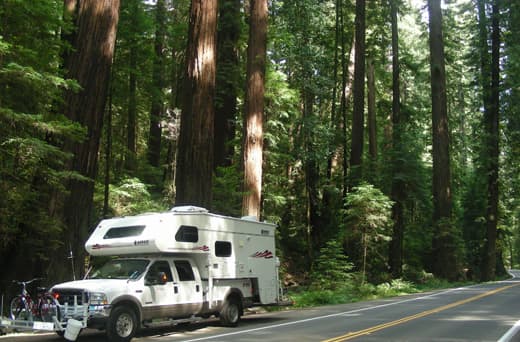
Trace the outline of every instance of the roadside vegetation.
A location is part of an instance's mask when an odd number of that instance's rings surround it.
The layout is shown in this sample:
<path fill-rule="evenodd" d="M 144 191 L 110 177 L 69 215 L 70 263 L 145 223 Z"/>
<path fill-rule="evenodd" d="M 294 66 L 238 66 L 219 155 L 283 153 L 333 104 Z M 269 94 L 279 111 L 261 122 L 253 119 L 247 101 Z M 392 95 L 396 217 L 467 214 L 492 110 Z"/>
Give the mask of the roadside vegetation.
<path fill-rule="evenodd" d="M 359 284 L 353 280 L 349 282 L 343 283 L 333 289 L 325 289 L 321 290 L 312 285 L 310 286 L 303 286 L 289 290 L 287 294 L 289 298 L 293 301 L 293 307 L 298 308 L 310 307 L 324 305 L 343 304 L 376 299 L 392 297 L 440 289 L 450 288 L 465 285 L 471 284 L 471 282 L 463 282 L 451 283 L 445 280 L 432 277 L 427 279 L 424 283 L 417 284 L 403 279 L 396 279 L 376 285 L 368 283 Z"/>

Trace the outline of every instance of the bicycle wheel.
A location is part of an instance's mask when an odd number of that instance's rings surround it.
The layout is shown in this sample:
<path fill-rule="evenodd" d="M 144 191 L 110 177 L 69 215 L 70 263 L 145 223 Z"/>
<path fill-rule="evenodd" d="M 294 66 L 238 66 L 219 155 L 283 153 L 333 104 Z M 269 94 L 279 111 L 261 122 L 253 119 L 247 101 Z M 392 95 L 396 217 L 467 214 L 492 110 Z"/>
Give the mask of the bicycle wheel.
<path fill-rule="evenodd" d="M 56 317 L 59 321 L 59 312 L 57 304 L 54 298 L 50 295 L 47 294 L 42 296 L 39 300 L 38 314 L 41 321 L 48 322 L 53 322 L 53 317 Z"/>
<path fill-rule="evenodd" d="M 16 320 L 26 320 L 30 317 L 30 313 L 27 308 L 23 297 L 19 295 L 13 298 L 10 303 L 10 315 L 11 319 Z"/>

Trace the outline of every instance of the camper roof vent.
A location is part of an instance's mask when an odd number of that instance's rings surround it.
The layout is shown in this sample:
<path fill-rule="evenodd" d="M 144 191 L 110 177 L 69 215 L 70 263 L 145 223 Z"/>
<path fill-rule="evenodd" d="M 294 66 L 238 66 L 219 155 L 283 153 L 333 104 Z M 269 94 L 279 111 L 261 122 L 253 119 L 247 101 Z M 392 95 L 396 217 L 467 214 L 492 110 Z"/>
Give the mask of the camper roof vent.
<path fill-rule="evenodd" d="M 258 222 L 258 220 L 256 216 L 244 216 L 240 218 L 243 220 L 252 221 Z"/>
<path fill-rule="evenodd" d="M 206 213 L 210 212 L 206 209 L 201 207 L 193 206 L 176 206 L 178 207 L 174 207 L 169 211 L 173 212 L 178 213 Z"/>

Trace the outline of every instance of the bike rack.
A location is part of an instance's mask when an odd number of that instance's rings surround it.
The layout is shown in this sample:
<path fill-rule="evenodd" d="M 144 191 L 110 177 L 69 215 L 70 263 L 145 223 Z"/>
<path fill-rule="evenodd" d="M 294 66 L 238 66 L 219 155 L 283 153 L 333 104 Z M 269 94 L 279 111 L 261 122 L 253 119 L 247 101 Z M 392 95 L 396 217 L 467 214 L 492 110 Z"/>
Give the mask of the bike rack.
<path fill-rule="evenodd" d="M 0 328 L 2 327 L 7 329 L 22 330 L 47 331 L 65 331 L 68 319 L 76 319 L 82 323 L 82 328 L 87 328 L 88 310 L 88 304 L 78 305 L 77 296 L 74 296 L 74 304 L 69 306 L 67 302 L 63 305 L 57 305 L 61 318 L 59 320 L 57 316 L 52 316 L 52 322 L 47 322 L 30 319 L 24 320 L 14 320 L 0 316 Z"/>

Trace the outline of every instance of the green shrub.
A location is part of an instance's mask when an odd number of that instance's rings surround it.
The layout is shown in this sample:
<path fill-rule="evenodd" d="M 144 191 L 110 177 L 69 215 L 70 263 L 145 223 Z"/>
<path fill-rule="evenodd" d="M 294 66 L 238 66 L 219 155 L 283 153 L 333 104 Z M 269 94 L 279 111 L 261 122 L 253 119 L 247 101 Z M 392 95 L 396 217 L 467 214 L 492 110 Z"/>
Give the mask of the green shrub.
<path fill-rule="evenodd" d="M 344 253 L 339 239 L 333 239 L 326 243 L 325 247 L 321 248 L 319 256 L 316 258 L 311 275 L 311 286 L 313 289 L 334 290 L 348 286 L 352 279 L 352 274 L 353 264 L 349 262 L 347 257 Z"/>

